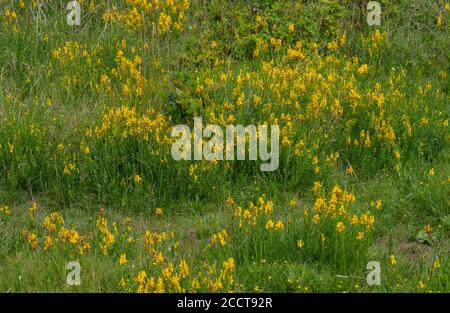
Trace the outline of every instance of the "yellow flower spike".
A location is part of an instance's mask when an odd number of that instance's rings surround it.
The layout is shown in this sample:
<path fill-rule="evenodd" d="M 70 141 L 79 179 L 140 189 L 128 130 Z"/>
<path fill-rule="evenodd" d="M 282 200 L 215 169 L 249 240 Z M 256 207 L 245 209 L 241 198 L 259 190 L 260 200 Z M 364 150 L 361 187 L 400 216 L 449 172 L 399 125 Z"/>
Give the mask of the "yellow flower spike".
<path fill-rule="evenodd" d="M 343 222 L 338 222 L 336 225 L 336 231 L 340 233 L 344 232 L 346 228 Z"/>
<path fill-rule="evenodd" d="M 34 219 L 37 208 L 37 203 L 35 202 L 33 202 L 31 207 L 29 208 L 28 212 L 29 218 L 33 220 Z"/>
<path fill-rule="evenodd" d="M 279 220 L 275 223 L 274 227 L 275 229 L 280 230 L 284 230 L 284 225 L 282 221 L 280 220 Z"/>
<path fill-rule="evenodd" d="M 366 74 L 367 73 L 369 68 L 367 64 L 365 64 L 361 65 L 358 69 L 358 74 L 362 76 Z"/>
<path fill-rule="evenodd" d="M 137 184 L 141 184 L 142 183 L 142 179 L 139 175 L 135 174 L 133 178 L 135 183 Z"/>
<path fill-rule="evenodd" d="M 424 227 L 424 231 L 428 234 L 431 235 L 432 233 L 432 228 L 430 224 L 426 224 Z"/>
<path fill-rule="evenodd" d="M 389 260 L 391 265 L 393 266 L 397 263 L 396 259 L 394 255 L 390 255 Z"/>
<path fill-rule="evenodd" d="M 155 264 L 158 265 L 162 263 L 163 263 L 164 259 L 164 258 L 161 251 L 159 251 L 156 255 L 154 259 Z"/>
<path fill-rule="evenodd" d="M 155 211 L 155 215 L 159 218 L 161 218 L 163 215 L 163 209 L 161 208 L 156 208 Z"/>
<path fill-rule="evenodd" d="M 179 264 L 180 274 L 183 278 L 186 278 L 189 274 L 189 267 L 185 260 L 181 259 Z"/>
<path fill-rule="evenodd" d="M 126 254 L 121 254 L 119 260 L 119 265 L 121 265 L 121 266 L 126 264 L 127 263 L 127 259 Z"/>
<path fill-rule="evenodd" d="M 346 173 L 350 175 L 353 174 L 353 169 L 351 165 L 346 168 Z"/>
<path fill-rule="evenodd" d="M 433 264 L 433 269 L 439 269 L 440 267 L 440 262 L 439 258 L 436 258 L 436 259 Z"/>
<path fill-rule="evenodd" d="M 50 236 L 46 236 L 44 239 L 44 250 L 47 251 L 53 246 L 53 242 L 51 237 Z"/>
<path fill-rule="evenodd" d="M 274 226 L 274 222 L 270 219 L 266 222 L 265 229 L 272 229 Z"/>

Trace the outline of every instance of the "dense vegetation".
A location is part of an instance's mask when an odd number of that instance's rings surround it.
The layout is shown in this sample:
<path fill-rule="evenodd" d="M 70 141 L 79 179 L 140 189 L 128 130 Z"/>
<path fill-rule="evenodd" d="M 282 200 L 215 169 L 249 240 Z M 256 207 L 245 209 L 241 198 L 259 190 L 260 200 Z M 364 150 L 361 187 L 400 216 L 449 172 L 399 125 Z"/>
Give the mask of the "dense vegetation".
<path fill-rule="evenodd" d="M 67 25 L 66 1 L 0 0 L 0 291 L 137 291 L 141 292 L 218 291 L 383 291 L 449 292 L 450 175 L 449 152 L 449 28 L 450 4 L 443 1 L 381 1 L 381 26 L 368 26 L 366 2 L 353 0 L 286 1 L 151 0 L 97 1 L 79 0 L 82 9 L 81 26 Z M 275 124 L 280 128 L 280 164 L 275 172 L 260 172 L 260 161 L 176 161 L 171 157 L 172 127 L 180 123 L 192 127 L 194 116 L 202 116 L 204 124 L 228 125 Z M 82 268 L 82 286 L 66 287 L 66 262 L 78 260 Z M 367 263 L 373 260 L 381 263 L 381 286 L 366 285 Z"/>

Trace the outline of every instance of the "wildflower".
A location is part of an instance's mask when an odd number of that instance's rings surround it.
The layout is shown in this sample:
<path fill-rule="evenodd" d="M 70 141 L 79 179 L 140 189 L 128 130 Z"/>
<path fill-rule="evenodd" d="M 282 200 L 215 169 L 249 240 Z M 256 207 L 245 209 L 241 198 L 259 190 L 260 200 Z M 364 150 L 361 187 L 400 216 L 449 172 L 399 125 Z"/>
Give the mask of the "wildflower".
<path fill-rule="evenodd" d="M 0 206 L 0 213 L 4 213 L 6 215 L 10 215 L 11 213 L 11 212 L 8 206 Z"/>
<path fill-rule="evenodd" d="M 433 268 L 435 269 L 439 269 L 440 267 L 440 263 L 439 258 L 436 258 L 436 259 L 433 264 Z"/>
<path fill-rule="evenodd" d="M 432 177 L 435 175 L 435 171 L 434 168 L 431 168 L 429 171 L 429 176 Z"/>
<path fill-rule="evenodd" d="M 33 202 L 31 207 L 30 207 L 28 211 L 28 216 L 29 214 L 30 219 L 34 219 L 35 213 L 37 209 L 37 205 L 36 202 Z"/>
<path fill-rule="evenodd" d="M 423 289 L 426 287 L 422 280 L 420 280 L 418 284 L 418 288 Z"/>
<path fill-rule="evenodd" d="M 147 276 L 146 272 L 142 270 L 142 272 L 141 270 L 135 278 L 135 281 L 140 284 L 143 284 Z"/>
<path fill-rule="evenodd" d="M 345 229 L 345 224 L 344 226 L 343 222 L 338 222 L 336 226 L 337 233 L 338 232 L 343 232 Z"/>
<path fill-rule="evenodd" d="M 295 198 L 294 198 L 290 200 L 290 206 L 292 207 L 296 207 L 298 204 L 298 200 Z"/>
<path fill-rule="evenodd" d="M 52 222 L 50 217 L 46 217 L 44 218 L 43 227 L 45 228 L 51 232 L 57 231 L 56 230 L 56 224 L 55 224 Z"/>
<path fill-rule="evenodd" d="M 312 188 L 313 192 L 317 192 L 321 190 L 322 186 L 321 182 L 319 181 L 315 181 L 314 183 L 313 190 Z"/>
<path fill-rule="evenodd" d="M 293 24 L 289 24 L 288 28 L 289 32 L 293 33 L 295 30 L 295 26 Z"/>
<path fill-rule="evenodd" d="M 156 208 L 155 211 L 155 215 L 159 218 L 161 218 L 163 214 L 163 209 L 161 208 Z"/>
<path fill-rule="evenodd" d="M 235 205 L 235 203 L 233 199 L 234 198 L 228 197 L 226 201 L 226 204 L 231 207 L 231 206 Z"/>
<path fill-rule="evenodd" d="M 424 227 L 424 231 L 429 235 L 431 235 L 432 231 L 432 228 L 430 224 L 426 224 Z"/>
<path fill-rule="evenodd" d="M 378 210 L 381 208 L 382 204 L 381 200 L 379 199 L 377 200 L 376 200 L 375 204 L 375 208 Z"/>
<path fill-rule="evenodd" d="M 304 247 L 304 241 L 300 239 L 301 240 L 297 240 L 297 246 L 300 250 L 301 249 Z"/>
<path fill-rule="evenodd" d="M 320 219 L 319 215 L 317 214 L 316 213 L 313 217 L 313 221 L 316 225 Z"/>
<path fill-rule="evenodd" d="M 164 260 L 164 258 L 161 251 L 158 252 L 160 253 L 157 253 L 154 260 L 156 264 L 161 264 Z"/>
<path fill-rule="evenodd" d="M 180 279 L 179 275 L 175 275 L 170 278 L 169 285 L 172 290 L 176 292 L 181 292 Z"/>
<path fill-rule="evenodd" d="M 362 232 L 358 232 L 357 236 L 356 237 L 357 240 L 363 240 L 364 238 L 364 233 Z"/>
<path fill-rule="evenodd" d="M 353 174 L 353 169 L 351 165 L 347 167 L 346 172 L 346 173 L 350 175 Z"/>
<path fill-rule="evenodd" d="M 368 71 L 368 65 L 366 64 L 361 65 L 358 69 L 358 74 L 362 75 L 361 76 L 365 75 Z"/>
<path fill-rule="evenodd" d="M 179 264 L 180 273 L 183 278 L 186 278 L 189 274 L 189 268 L 185 260 L 182 259 Z"/>
<path fill-rule="evenodd" d="M 393 266 L 397 263 L 396 260 L 395 256 L 394 255 L 390 255 L 389 260 L 390 260 L 390 264 Z"/>
<path fill-rule="evenodd" d="M 53 243 L 52 238 L 50 236 L 46 236 L 44 239 L 44 250 L 47 251 L 52 247 Z"/>
<path fill-rule="evenodd" d="M 199 280 L 196 276 L 192 281 L 191 285 L 192 289 L 199 289 L 201 287 L 200 284 Z"/>
<path fill-rule="evenodd" d="M 223 268 L 228 271 L 230 271 L 230 272 L 234 270 L 235 266 L 235 262 L 233 258 L 231 256 L 230 258 L 223 262 Z"/>
<path fill-rule="evenodd" d="M 164 293 L 165 289 L 164 288 L 164 283 L 162 278 L 160 277 L 158 277 L 158 280 L 157 280 L 155 292 L 158 293 Z"/>
<path fill-rule="evenodd" d="M 282 230 L 284 229 L 284 225 L 282 221 L 280 220 L 279 220 L 275 223 L 274 228 L 278 230 Z"/>
<path fill-rule="evenodd" d="M 125 265 L 127 262 L 126 254 L 121 254 L 119 260 L 119 265 Z"/>
<path fill-rule="evenodd" d="M 135 183 L 140 184 L 142 182 L 142 178 L 138 175 L 136 175 L 138 174 L 134 175 L 133 180 L 134 178 Z"/>
<path fill-rule="evenodd" d="M 267 229 L 272 229 L 274 226 L 274 222 L 270 219 L 269 219 L 266 224 L 265 227 Z"/>
<path fill-rule="evenodd" d="M 214 245 L 218 243 L 221 245 L 219 246 L 225 246 L 228 240 L 228 233 L 226 229 L 225 228 L 217 234 L 213 234 L 212 241 L 212 245 Z"/>

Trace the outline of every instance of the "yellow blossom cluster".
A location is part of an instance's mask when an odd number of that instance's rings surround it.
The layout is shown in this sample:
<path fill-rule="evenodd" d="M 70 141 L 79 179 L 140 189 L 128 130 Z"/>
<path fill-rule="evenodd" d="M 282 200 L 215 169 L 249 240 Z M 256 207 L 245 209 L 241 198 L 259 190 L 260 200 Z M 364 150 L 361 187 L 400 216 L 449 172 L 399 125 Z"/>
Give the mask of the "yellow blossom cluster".
<path fill-rule="evenodd" d="M 118 23 L 124 25 L 127 29 L 136 30 L 147 24 L 156 24 L 158 33 L 162 35 L 163 34 L 171 32 L 172 30 L 181 31 L 183 27 L 186 17 L 186 12 L 190 5 L 189 0 L 157 0 L 153 1 L 145 0 L 125 0 L 125 7 L 121 9 L 114 6 L 103 14 L 103 21 L 106 23 Z"/>

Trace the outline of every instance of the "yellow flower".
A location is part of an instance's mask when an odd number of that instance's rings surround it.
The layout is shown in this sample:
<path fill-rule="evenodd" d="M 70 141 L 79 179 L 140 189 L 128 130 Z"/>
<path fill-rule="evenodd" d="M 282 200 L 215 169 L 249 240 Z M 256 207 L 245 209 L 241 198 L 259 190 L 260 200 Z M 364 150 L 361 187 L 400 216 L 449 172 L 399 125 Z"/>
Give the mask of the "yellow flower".
<path fill-rule="evenodd" d="M 432 228 L 430 224 L 427 224 L 424 226 L 424 230 L 427 234 L 431 235 L 432 231 Z"/>
<path fill-rule="evenodd" d="M 164 260 L 164 258 L 161 251 L 158 251 L 160 252 L 156 255 L 154 260 L 156 264 L 161 264 Z"/>
<path fill-rule="evenodd" d="M 382 201 L 379 199 L 378 200 L 377 199 L 375 203 L 375 207 L 378 211 L 380 209 L 382 205 Z"/>
<path fill-rule="evenodd" d="M 52 238 L 48 236 L 46 236 L 44 240 L 44 250 L 47 251 L 50 249 L 53 244 Z"/>
<path fill-rule="evenodd" d="M 4 213 L 6 215 L 10 215 L 11 213 L 11 212 L 8 206 L 0 206 L 0 213 Z"/>
<path fill-rule="evenodd" d="M 269 219 L 266 224 L 265 227 L 267 229 L 272 229 L 274 226 L 274 222 L 270 219 Z"/>
<path fill-rule="evenodd" d="M 320 219 L 319 215 L 317 214 L 316 213 L 313 217 L 313 221 L 316 225 Z"/>
<path fill-rule="evenodd" d="M 121 254 L 119 260 L 119 265 L 123 265 L 127 263 L 127 261 L 126 254 Z"/>
<path fill-rule="evenodd" d="M 198 277 L 195 277 L 192 281 L 191 285 L 192 289 L 199 289 L 201 287 L 200 284 Z"/>
<path fill-rule="evenodd" d="M 142 178 L 138 175 L 136 175 L 138 174 L 134 175 L 134 179 L 135 183 L 140 184 L 142 182 Z"/>
<path fill-rule="evenodd" d="M 434 168 L 431 168 L 429 172 L 429 176 L 432 177 L 435 175 L 435 171 Z"/>
<path fill-rule="evenodd" d="M 434 262 L 433 264 L 433 268 L 435 269 L 439 269 L 440 267 L 440 262 L 438 257 Z"/>
<path fill-rule="evenodd" d="M 396 261 L 396 259 L 394 255 L 390 255 L 389 260 L 390 258 L 390 263 L 393 267 L 397 262 Z"/>
<path fill-rule="evenodd" d="M 28 211 L 28 216 L 29 214 L 30 219 L 34 219 L 35 213 L 37 209 L 37 205 L 36 202 L 33 202 L 31 207 L 30 207 Z"/>
<path fill-rule="evenodd" d="M 358 69 L 358 74 L 363 75 L 365 75 L 368 71 L 368 65 L 366 64 L 361 65 Z"/>
<path fill-rule="evenodd" d="M 293 33 L 295 30 L 295 26 L 293 24 L 289 24 L 288 28 L 289 32 Z"/>
<path fill-rule="evenodd" d="M 321 190 L 322 186 L 321 182 L 319 181 L 315 181 L 314 183 L 313 190 L 312 188 L 313 192 L 317 192 Z"/>
<path fill-rule="evenodd" d="M 356 237 L 357 240 L 361 240 L 364 239 L 364 233 L 362 232 L 358 232 L 357 236 Z"/>
<path fill-rule="evenodd" d="M 279 220 L 275 223 L 274 228 L 278 230 L 282 230 L 284 229 L 284 225 L 282 221 L 280 220 Z"/>
<path fill-rule="evenodd" d="M 290 206 L 292 207 L 296 207 L 298 203 L 298 200 L 295 198 L 294 198 L 290 200 Z"/>
<path fill-rule="evenodd" d="M 344 226 L 343 222 L 338 222 L 336 226 L 337 233 L 338 232 L 343 232 L 345 229 L 345 224 Z"/>
<path fill-rule="evenodd" d="M 424 283 L 423 283 L 421 279 L 418 284 L 418 288 L 423 289 L 426 287 Z"/>
<path fill-rule="evenodd" d="M 353 169 L 351 165 L 347 167 L 346 172 L 346 173 L 350 175 L 353 174 Z"/>
<path fill-rule="evenodd" d="M 350 224 L 354 225 L 359 223 L 358 218 L 356 214 L 354 214 L 351 219 L 350 222 Z"/>
<path fill-rule="evenodd" d="M 141 270 L 135 278 L 135 281 L 140 284 L 143 284 L 147 276 L 146 272 L 142 270 L 142 272 Z"/>
<path fill-rule="evenodd" d="M 297 246 L 300 250 L 301 249 L 304 247 L 304 241 L 300 239 L 301 240 L 297 240 Z"/>
<path fill-rule="evenodd" d="M 223 262 L 223 268 L 230 272 L 234 270 L 235 266 L 235 262 L 233 258 L 231 256 L 229 259 Z"/>
<path fill-rule="evenodd" d="M 189 268 L 185 260 L 182 259 L 180 262 L 179 267 L 180 271 L 180 275 L 184 278 L 186 278 L 189 274 Z"/>
<path fill-rule="evenodd" d="M 161 218 L 163 214 L 163 209 L 161 208 L 156 208 L 155 211 L 155 215 L 159 218 Z"/>
<path fill-rule="evenodd" d="M 212 245 L 214 245 L 218 243 L 221 245 L 219 246 L 225 246 L 228 240 L 229 236 L 227 231 L 224 227 L 219 233 L 215 234 L 213 234 L 212 241 Z"/>

